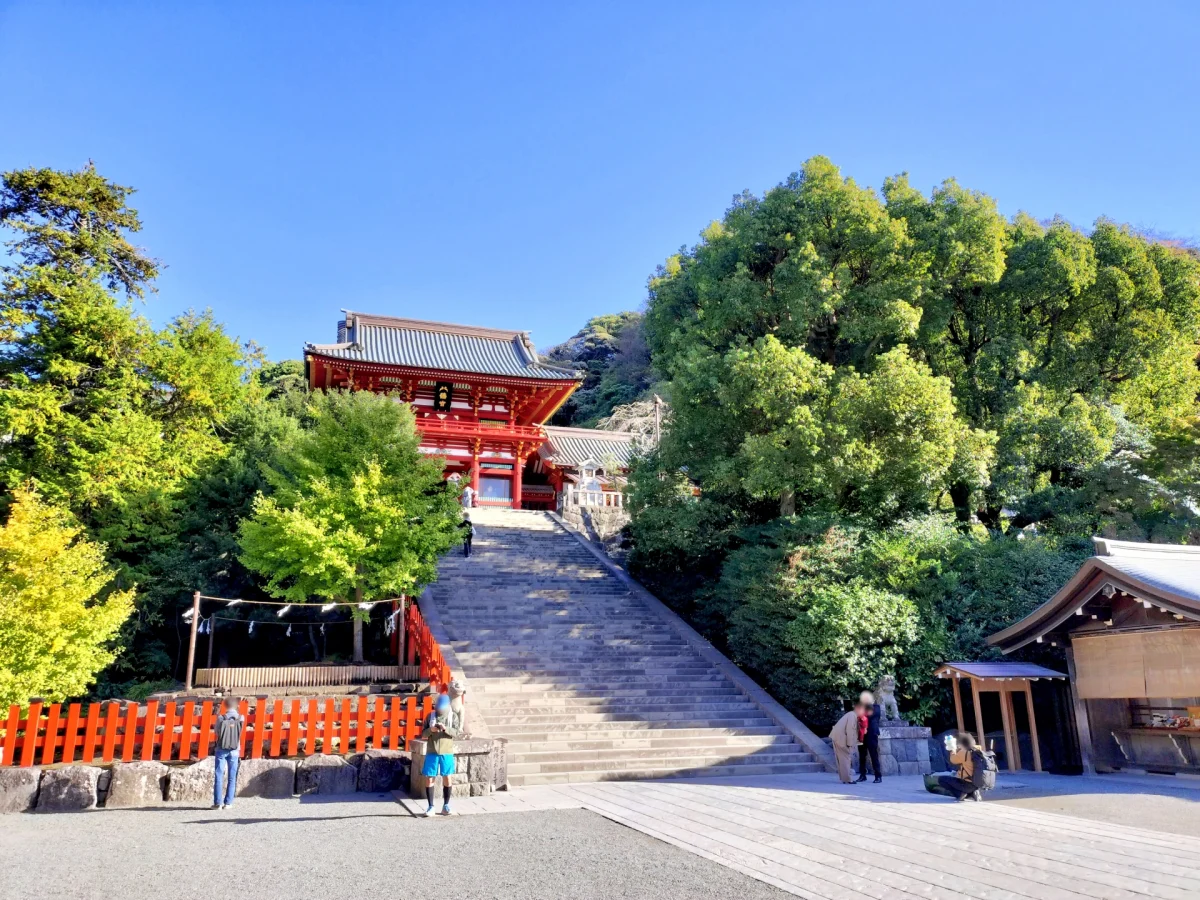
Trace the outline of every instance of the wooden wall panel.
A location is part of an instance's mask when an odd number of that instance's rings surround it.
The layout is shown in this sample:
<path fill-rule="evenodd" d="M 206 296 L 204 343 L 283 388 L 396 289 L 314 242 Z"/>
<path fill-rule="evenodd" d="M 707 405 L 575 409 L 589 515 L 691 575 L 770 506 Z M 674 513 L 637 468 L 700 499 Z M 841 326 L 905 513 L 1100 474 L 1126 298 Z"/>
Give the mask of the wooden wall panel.
<path fill-rule="evenodd" d="M 1076 672 L 1076 688 L 1081 699 L 1117 699 L 1147 697 L 1143 657 L 1144 633 L 1129 634 L 1111 634 L 1092 637 L 1074 637 L 1072 642 Z"/>
<path fill-rule="evenodd" d="M 1183 698 L 1200 696 L 1200 629 L 1184 628 L 1144 634 L 1144 660 L 1146 688 L 1147 692 L 1144 696 L 1152 698 Z"/>

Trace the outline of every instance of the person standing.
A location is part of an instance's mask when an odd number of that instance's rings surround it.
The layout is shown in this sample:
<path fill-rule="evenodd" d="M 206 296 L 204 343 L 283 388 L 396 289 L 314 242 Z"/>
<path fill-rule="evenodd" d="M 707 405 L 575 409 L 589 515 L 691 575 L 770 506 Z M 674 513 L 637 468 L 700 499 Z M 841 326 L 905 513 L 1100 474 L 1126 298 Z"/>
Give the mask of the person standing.
<path fill-rule="evenodd" d="M 454 739 L 461 731 L 463 715 L 454 712 L 449 694 L 440 694 L 436 702 L 435 708 L 428 718 L 420 738 L 426 742 L 426 753 L 422 769 L 423 776 L 428 779 L 426 788 L 428 807 L 423 816 L 428 817 L 434 815 L 436 781 L 440 775 L 443 783 L 443 804 L 441 815 L 450 816 L 451 783 L 449 778 L 455 774 Z"/>
<path fill-rule="evenodd" d="M 468 483 L 463 489 L 461 496 L 461 504 L 464 509 L 469 509 L 475 507 L 476 497 L 476 490 Z"/>
<path fill-rule="evenodd" d="M 867 760 L 869 755 L 875 783 L 882 783 L 882 775 L 879 754 L 879 745 L 880 725 L 882 713 L 880 705 L 874 702 L 874 696 L 865 690 L 860 697 L 860 704 L 863 708 L 866 719 L 866 726 L 862 735 L 862 741 L 858 748 L 859 766 L 859 777 L 856 782 L 866 782 Z"/>
<path fill-rule="evenodd" d="M 237 698 L 226 696 L 221 703 L 220 713 L 215 724 L 216 745 L 214 761 L 214 801 L 211 809 L 232 808 L 236 795 L 236 785 L 242 739 L 244 728 L 244 719 L 239 710 Z"/>
<path fill-rule="evenodd" d="M 475 535 L 475 528 L 468 513 L 464 513 L 463 519 L 458 526 L 465 531 L 463 547 L 464 551 L 464 557 L 470 557 L 472 552 L 472 542 Z"/>
<path fill-rule="evenodd" d="M 853 783 L 853 775 L 851 763 L 852 755 L 859 742 L 859 719 L 860 706 L 856 705 L 853 709 L 847 712 L 838 720 L 830 734 L 833 746 L 840 781 L 845 784 Z"/>

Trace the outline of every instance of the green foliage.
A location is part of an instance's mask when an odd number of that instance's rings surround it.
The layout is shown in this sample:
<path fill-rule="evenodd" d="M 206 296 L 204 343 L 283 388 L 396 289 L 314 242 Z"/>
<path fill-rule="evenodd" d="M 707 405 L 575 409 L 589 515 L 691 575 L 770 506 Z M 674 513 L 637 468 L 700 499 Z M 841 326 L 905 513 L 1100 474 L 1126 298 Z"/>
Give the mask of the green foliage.
<path fill-rule="evenodd" d="M 56 702 L 84 694 L 98 673 L 117 655 L 112 640 L 133 608 L 133 590 L 109 590 L 115 572 L 106 564 L 104 546 L 88 540 L 68 512 L 43 502 L 31 488 L 17 488 L 6 524 L 0 530 L 0 705 L 23 704 L 34 695 Z"/>
<path fill-rule="evenodd" d="M 442 460 L 422 455 L 411 409 L 391 397 L 365 392 L 320 392 L 309 397 L 310 428 L 293 433 L 290 442 L 281 447 L 267 476 L 273 493 L 255 497 L 252 514 L 240 524 L 240 560 L 250 570 L 266 577 L 265 590 L 272 596 L 303 604 L 311 599 L 373 601 L 414 593 L 435 577 L 437 557 L 461 540 L 460 512 L 454 487 L 442 480 Z M 356 620 L 356 659 L 361 659 L 361 615 Z"/>
<path fill-rule="evenodd" d="M 655 380 L 650 368 L 649 352 L 642 333 L 642 315 L 633 311 L 594 317 L 578 332 L 565 342 L 546 351 L 545 356 L 548 361 L 583 369 L 584 381 L 555 415 L 553 424 L 592 427 L 601 419 L 611 414 L 614 408 L 644 398 Z"/>

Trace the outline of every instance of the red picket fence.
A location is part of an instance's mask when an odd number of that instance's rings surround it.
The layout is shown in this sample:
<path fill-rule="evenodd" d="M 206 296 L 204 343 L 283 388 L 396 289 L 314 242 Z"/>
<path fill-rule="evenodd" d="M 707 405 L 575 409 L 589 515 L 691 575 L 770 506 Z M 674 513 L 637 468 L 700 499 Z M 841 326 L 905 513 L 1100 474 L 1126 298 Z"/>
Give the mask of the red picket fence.
<path fill-rule="evenodd" d="M 418 607 L 414 604 L 408 611 L 407 626 L 408 663 L 413 665 L 419 657 L 421 679 L 429 682 L 434 692 L 444 692 L 451 681 L 451 671 L 445 662 L 439 646 L 432 636 Z"/>
<path fill-rule="evenodd" d="M 76 762 L 84 763 L 145 760 L 190 761 L 210 756 L 218 710 L 215 701 L 124 703 L 117 701 L 84 705 L 72 702 L 64 712 L 61 704 L 32 701 L 24 718 L 18 705 L 11 706 L 0 736 L 0 765 L 21 767 Z M 418 705 L 415 697 L 358 696 L 353 698 L 281 699 L 256 698 L 253 708 L 244 699 L 239 706 L 246 719 L 242 756 L 251 758 L 343 754 L 371 749 L 405 749 L 420 733 L 422 721 L 432 709 L 432 697 L 426 695 Z M 433 654 L 422 653 L 422 667 Z"/>

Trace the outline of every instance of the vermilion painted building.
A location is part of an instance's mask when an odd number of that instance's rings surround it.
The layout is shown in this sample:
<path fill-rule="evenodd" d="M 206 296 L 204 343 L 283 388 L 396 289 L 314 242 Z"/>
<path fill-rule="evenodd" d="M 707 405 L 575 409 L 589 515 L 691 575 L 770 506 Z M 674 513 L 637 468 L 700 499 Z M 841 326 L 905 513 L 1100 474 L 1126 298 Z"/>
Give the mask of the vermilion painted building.
<path fill-rule="evenodd" d="M 580 436 L 571 441 L 571 460 L 557 466 L 544 424 L 582 382 L 581 372 L 539 360 L 528 333 L 348 312 L 338 324 L 337 343 L 305 345 L 305 363 L 310 388 L 349 388 L 393 393 L 412 405 L 425 452 L 446 458 L 446 474 L 469 478 L 483 505 L 554 509 L 565 485 L 573 481 Z M 608 454 L 606 459 L 628 464 L 630 436 L 572 428 L 572 432 L 597 434 Z"/>

